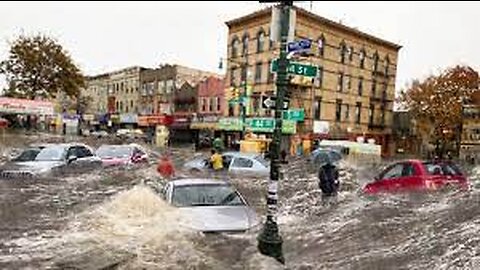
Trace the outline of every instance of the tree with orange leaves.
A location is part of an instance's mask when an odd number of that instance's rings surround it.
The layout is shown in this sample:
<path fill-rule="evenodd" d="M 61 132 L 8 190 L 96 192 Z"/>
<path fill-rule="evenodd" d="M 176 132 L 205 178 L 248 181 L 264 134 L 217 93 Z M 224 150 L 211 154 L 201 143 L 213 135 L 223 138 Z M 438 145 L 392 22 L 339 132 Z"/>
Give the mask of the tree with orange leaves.
<path fill-rule="evenodd" d="M 402 92 L 398 100 L 404 108 L 409 110 L 415 120 L 418 133 L 426 140 L 434 144 L 436 149 L 436 155 L 442 157 L 446 149 L 455 140 L 458 148 L 461 133 L 462 113 L 462 106 L 465 101 L 469 100 L 474 92 L 479 90 L 480 81 L 478 72 L 472 68 L 467 66 L 456 66 L 447 69 L 437 76 L 432 75 L 422 81 L 414 80 L 407 90 Z"/>

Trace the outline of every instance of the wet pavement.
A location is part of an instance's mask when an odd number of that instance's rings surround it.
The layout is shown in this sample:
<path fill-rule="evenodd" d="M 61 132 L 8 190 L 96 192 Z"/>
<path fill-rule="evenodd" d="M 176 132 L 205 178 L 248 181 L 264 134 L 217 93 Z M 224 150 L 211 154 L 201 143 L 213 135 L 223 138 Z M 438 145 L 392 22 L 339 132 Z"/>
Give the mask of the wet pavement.
<path fill-rule="evenodd" d="M 260 227 L 241 235 L 203 235 L 178 225 L 184 222 L 178 213 L 155 194 L 152 183 L 158 180 L 154 165 L 136 170 L 107 169 L 61 179 L 33 180 L 0 180 L 0 269 L 480 269 L 480 169 L 473 169 L 471 177 L 473 188 L 469 193 L 452 192 L 420 195 L 391 195 L 374 199 L 361 196 L 358 189 L 372 178 L 378 167 L 357 167 L 345 164 L 341 175 L 342 189 L 335 204 L 325 205 L 321 202 L 316 176 L 305 171 L 305 161 L 295 160 L 283 168 L 285 179 L 280 182 L 279 224 L 284 243 L 285 267 L 274 260 L 259 254 L 256 249 L 256 238 Z M 232 182 L 262 218 L 265 212 L 265 195 L 267 179 L 252 179 L 231 178 Z M 171 150 L 178 169 L 183 161 L 193 156 L 192 147 Z M 2 149 L 21 147 L 19 143 Z M 42 137 L 32 141 L 42 141 Z M 100 144 L 96 141 L 89 144 Z"/>

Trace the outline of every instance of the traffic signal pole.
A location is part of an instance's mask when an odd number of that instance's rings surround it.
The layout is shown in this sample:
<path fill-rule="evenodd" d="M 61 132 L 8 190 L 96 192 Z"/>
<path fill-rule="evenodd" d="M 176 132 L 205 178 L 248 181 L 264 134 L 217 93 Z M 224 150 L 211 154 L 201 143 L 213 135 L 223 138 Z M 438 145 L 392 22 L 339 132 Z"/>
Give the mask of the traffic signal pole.
<path fill-rule="evenodd" d="M 268 184 L 267 205 L 267 214 L 266 221 L 260 233 L 257 238 L 259 251 L 263 254 L 274 258 L 283 264 L 285 263 L 282 247 L 283 240 L 279 233 L 277 222 L 278 184 L 280 172 L 279 173 L 280 163 L 280 150 L 282 131 L 282 117 L 283 103 L 287 89 L 287 68 L 289 60 L 287 58 L 287 42 L 289 30 L 290 11 L 293 1 L 281 1 L 279 6 L 281 10 L 280 15 L 281 42 L 276 84 L 275 125 L 273 139 L 271 143 L 270 154 L 271 160 L 270 179 Z M 259 1 L 262 2 L 271 2 L 269 1 Z"/>

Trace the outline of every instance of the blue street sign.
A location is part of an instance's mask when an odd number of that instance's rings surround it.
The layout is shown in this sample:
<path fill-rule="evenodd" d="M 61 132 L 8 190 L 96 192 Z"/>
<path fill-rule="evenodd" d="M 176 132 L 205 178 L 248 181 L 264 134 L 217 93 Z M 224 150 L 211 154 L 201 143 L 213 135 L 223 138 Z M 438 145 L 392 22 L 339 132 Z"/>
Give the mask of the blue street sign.
<path fill-rule="evenodd" d="M 312 41 L 309 39 L 302 39 L 302 40 L 290 42 L 287 45 L 287 52 L 292 52 L 305 51 L 310 49 L 312 44 Z"/>

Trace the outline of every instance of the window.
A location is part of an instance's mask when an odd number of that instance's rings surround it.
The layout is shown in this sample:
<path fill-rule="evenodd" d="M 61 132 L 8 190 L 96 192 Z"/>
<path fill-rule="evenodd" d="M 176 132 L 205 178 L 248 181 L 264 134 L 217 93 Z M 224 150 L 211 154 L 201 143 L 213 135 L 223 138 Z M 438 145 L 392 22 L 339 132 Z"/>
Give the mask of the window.
<path fill-rule="evenodd" d="M 376 81 L 374 78 L 372 81 L 371 92 L 371 96 L 374 97 L 375 97 L 376 93 Z"/>
<path fill-rule="evenodd" d="M 265 32 L 264 34 L 263 30 L 260 30 L 257 37 L 257 53 L 260 53 L 264 51 L 265 36 Z"/>
<path fill-rule="evenodd" d="M 128 101 L 126 104 L 125 112 L 128 113 L 129 112 Z"/>
<path fill-rule="evenodd" d="M 340 93 L 343 89 L 343 73 L 340 72 L 338 75 L 338 78 L 337 91 L 340 91 Z"/>
<path fill-rule="evenodd" d="M 373 57 L 373 62 L 372 69 L 373 71 L 377 71 L 378 65 L 378 63 L 379 57 L 377 52 L 376 51 Z"/>
<path fill-rule="evenodd" d="M 268 83 L 270 83 L 274 82 L 274 79 L 275 73 L 271 71 L 272 61 L 273 60 L 270 60 L 268 66 Z"/>
<path fill-rule="evenodd" d="M 350 107 L 349 109 L 349 104 L 345 104 L 345 121 L 349 121 L 350 115 L 349 116 Z"/>
<path fill-rule="evenodd" d="M 356 109 L 355 107 L 356 113 L 355 111 L 356 117 L 356 121 L 354 121 L 358 124 L 360 124 L 361 118 L 361 103 L 359 102 L 356 103 Z"/>
<path fill-rule="evenodd" d="M 206 112 L 206 98 L 203 97 L 201 100 L 202 112 Z"/>
<path fill-rule="evenodd" d="M 369 124 L 373 124 L 374 114 L 374 112 L 375 108 L 373 104 L 370 104 L 369 111 Z"/>
<path fill-rule="evenodd" d="M 75 151 L 77 158 L 83 158 L 93 156 L 92 152 L 88 149 L 85 147 L 81 146 L 77 146 L 76 148 L 75 146 Z"/>
<path fill-rule="evenodd" d="M 253 162 L 251 160 L 243 158 L 238 157 L 236 158 L 235 158 L 233 162 L 232 167 L 243 168 L 251 168 L 253 166 Z"/>
<path fill-rule="evenodd" d="M 380 178 L 383 179 L 388 179 L 401 177 L 404 170 L 404 165 L 402 164 L 397 164 L 387 169 Z"/>
<path fill-rule="evenodd" d="M 323 67 L 319 66 L 318 69 L 318 75 L 316 79 L 315 77 L 314 83 L 315 81 L 315 86 L 321 88 L 323 84 Z"/>
<path fill-rule="evenodd" d="M 324 56 L 325 41 L 325 37 L 323 35 L 318 39 L 317 43 L 318 49 L 318 55 L 320 56 Z"/>
<path fill-rule="evenodd" d="M 342 101 L 341 99 L 337 99 L 336 102 L 336 109 L 335 118 L 337 122 L 341 121 L 341 115 L 342 105 Z"/>
<path fill-rule="evenodd" d="M 319 120 L 321 119 L 321 106 L 322 98 L 320 97 L 321 98 L 316 98 L 314 104 L 314 119 Z"/>
<path fill-rule="evenodd" d="M 249 40 L 248 35 L 244 35 L 242 42 L 242 56 L 248 55 L 248 46 Z"/>
<path fill-rule="evenodd" d="M 216 106 L 217 104 L 216 108 L 217 112 L 221 111 L 221 106 L 220 97 L 217 96 L 216 99 Z"/>
<path fill-rule="evenodd" d="M 386 56 L 385 63 L 385 74 L 386 78 L 388 76 L 390 61 L 388 56 Z"/>
<path fill-rule="evenodd" d="M 234 116 L 234 105 L 229 103 L 228 106 L 228 116 Z"/>
<path fill-rule="evenodd" d="M 242 66 L 241 71 L 241 81 L 242 85 L 244 83 L 246 83 L 247 73 L 247 68 L 246 66 Z"/>
<path fill-rule="evenodd" d="M 231 54 L 232 58 L 236 58 L 238 56 L 239 50 L 239 41 L 237 37 L 235 37 L 232 41 L 232 46 L 231 51 L 232 49 Z"/>
<path fill-rule="evenodd" d="M 174 81 L 172 80 L 167 80 L 166 83 L 166 93 L 169 94 L 167 93 L 172 93 L 173 91 L 174 85 Z"/>
<path fill-rule="evenodd" d="M 358 82 L 358 95 L 361 96 L 362 96 L 363 92 L 363 77 L 359 77 Z"/>
<path fill-rule="evenodd" d="M 353 46 L 350 46 L 348 50 L 348 57 L 350 62 L 354 61 L 353 60 L 354 49 Z"/>
<path fill-rule="evenodd" d="M 349 91 L 351 88 L 351 76 L 349 75 L 345 75 L 345 83 L 347 91 Z"/>
<path fill-rule="evenodd" d="M 363 70 L 365 63 L 365 58 L 366 56 L 365 51 L 363 48 L 360 52 L 359 59 L 360 57 L 360 68 L 362 68 Z"/>
<path fill-rule="evenodd" d="M 236 72 L 236 69 L 234 68 L 232 68 L 230 72 L 230 86 L 235 86 L 236 80 L 235 76 Z"/>
<path fill-rule="evenodd" d="M 134 106 L 134 102 L 132 99 L 130 102 L 130 107 L 133 108 Z"/>
<path fill-rule="evenodd" d="M 260 83 L 262 79 L 262 68 L 263 64 L 260 62 L 256 64 L 255 71 L 255 83 Z"/>
<path fill-rule="evenodd" d="M 340 61 L 341 63 L 345 63 L 346 54 L 347 52 L 347 48 L 344 42 L 343 41 L 340 45 L 339 49 L 340 51 L 339 50 L 340 56 Z"/>
<path fill-rule="evenodd" d="M 383 126 L 385 123 L 385 108 L 382 104 L 381 109 L 381 115 L 380 122 L 381 120 L 380 124 Z"/>
<path fill-rule="evenodd" d="M 214 99 L 214 97 L 211 97 L 209 101 L 209 112 L 213 112 L 213 108 L 217 106 L 214 106 L 215 97 Z"/>

